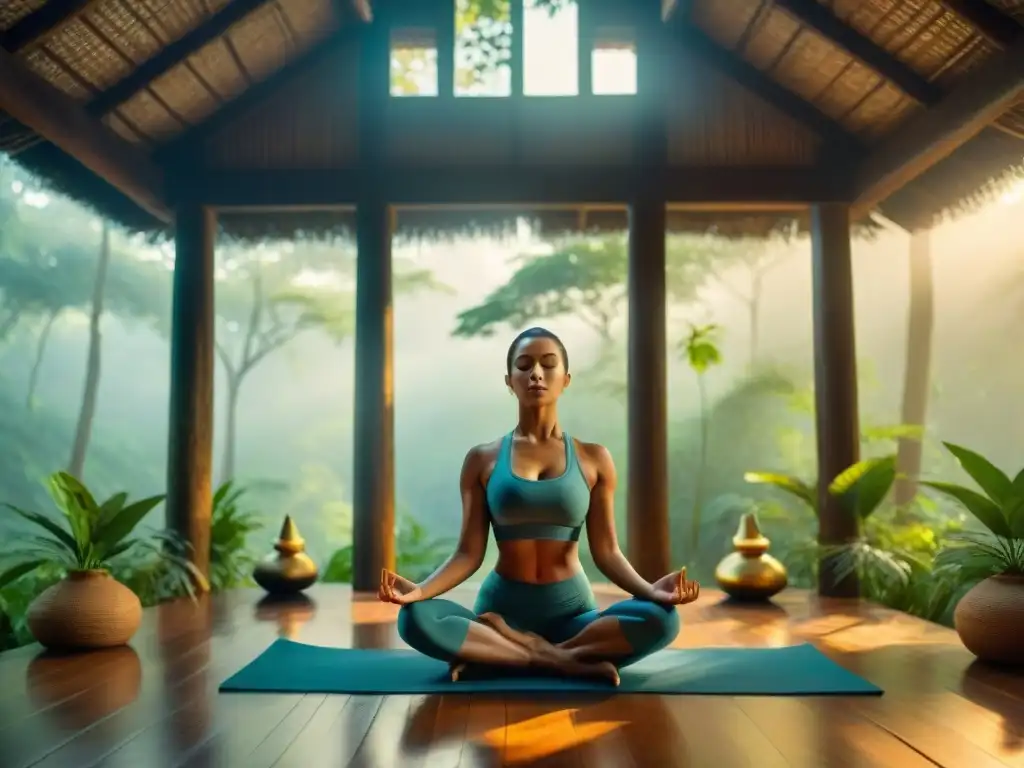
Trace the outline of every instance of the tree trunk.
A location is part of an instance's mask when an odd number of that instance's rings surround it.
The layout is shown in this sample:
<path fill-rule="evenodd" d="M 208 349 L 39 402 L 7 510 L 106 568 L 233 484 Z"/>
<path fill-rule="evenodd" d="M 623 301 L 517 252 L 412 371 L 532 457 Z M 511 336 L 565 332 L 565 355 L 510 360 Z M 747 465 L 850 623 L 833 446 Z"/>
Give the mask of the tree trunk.
<path fill-rule="evenodd" d="M 694 493 L 691 520 L 690 558 L 695 564 L 698 558 L 704 488 L 704 477 L 707 465 L 709 426 L 709 418 L 704 374 L 698 374 L 697 379 L 699 395 L 700 417 L 700 440 L 698 464 L 698 469 L 694 479 Z"/>
<path fill-rule="evenodd" d="M 60 311 L 50 311 L 37 339 L 35 356 L 29 379 L 26 397 L 26 407 L 29 411 L 34 409 L 33 401 L 38 382 L 38 376 L 45 353 L 51 331 Z"/>
<path fill-rule="evenodd" d="M 225 435 L 220 474 L 220 485 L 233 479 L 235 470 L 235 451 L 237 420 L 237 411 L 242 380 L 240 376 L 235 375 L 228 371 L 228 393 Z"/>
<path fill-rule="evenodd" d="M 905 425 L 917 425 L 924 429 L 926 418 L 930 379 L 930 365 L 934 315 L 934 297 L 929 230 L 917 230 L 911 234 L 909 259 L 910 273 L 910 299 L 901 423 Z M 922 458 L 922 441 L 918 438 L 900 438 L 898 449 L 897 467 L 901 477 L 894 488 L 894 501 L 900 507 L 908 504 L 916 497 Z"/>
<path fill-rule="evenodd" d="M 752 371 L 756 367 L 759 352 L 759 328 L 763 274 L 755 270 L 751 280 L 751 291 L 748 306 L 748 316 L 750 340 L 749 355 L 749 364 Z"/>
<path fill-rule="evenodd" d="M 75 477 L 82 477 L 95 414 L 101 370 L 101 331 L 100 326 L 103 310 L 106 279 L 110 258 L 110 235 L 108 223 L 104 221 L 102 227 L 101 245 L 92 301 L 90 320 L 90 333 L 86 375 L 81 406 L 70 460 L 68 467 L 68 473 Z"/>

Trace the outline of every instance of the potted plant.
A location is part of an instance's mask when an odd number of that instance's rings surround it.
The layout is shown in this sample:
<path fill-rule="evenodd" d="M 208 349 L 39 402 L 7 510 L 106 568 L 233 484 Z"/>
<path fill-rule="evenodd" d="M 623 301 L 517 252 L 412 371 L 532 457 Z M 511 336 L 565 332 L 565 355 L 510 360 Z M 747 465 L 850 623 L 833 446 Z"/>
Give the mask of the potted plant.
<path fill-rule="evenodd" d="M 965 582 L 976 583 L 958 602 L 954 612 L 954 625 L 964 645 L 981 660 L 1016 665 L 1024 664 L 1024 570 L 1024 470 L 1012 479 L 979 454 L 952 443 L 943 443 L 982 492 L 952 483 L 923 481 L 922 484 L 954 500 L 982 524 L 986 531 L 960 533 L 951 537 L 951 543 L 940 552 L 936 561 L 943 567 L 955 570 Z"/>
<path fill-rule="evenodd" d="M 205 590 L 205 578 L 176 550 L 174 537 L 160 531 L 148 537 L 129 537 L 149 512 L 163 500 L 162 494 L 128 504 L 127 493 L 118 493 L 100 504 L 79 480 L 62 471 L 48 477 L 47 486 L 60 514 L 55 516 L 20 509 L 9 504 L 1 505 L 33 525 L 43 535 L 27 535 L 19 538 L 10 552 L 16 562 L 0 575 L 0 589 L 45 565 L 56 566 L 64 572 L 64 577 L 35 598 L 28 609 L 27 624 L 34 638 L 47 648 L 69 650 L 119 646 L 127 643 L 137 630 L 141 619 L 141 602 L 134 592 L 111 576 L 111 570 L 126 557 L 146 548 L 160 559 L 170 573 L 187 582 L 189 575 Z"/>

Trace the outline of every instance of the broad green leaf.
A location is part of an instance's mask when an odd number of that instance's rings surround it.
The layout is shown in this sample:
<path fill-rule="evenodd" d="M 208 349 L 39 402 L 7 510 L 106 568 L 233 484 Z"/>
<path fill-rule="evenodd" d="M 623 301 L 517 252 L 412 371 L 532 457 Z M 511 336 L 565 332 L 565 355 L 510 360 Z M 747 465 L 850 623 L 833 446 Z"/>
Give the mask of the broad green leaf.
<path fill-rule="evenodd" d="M 864 519 L 871 515 L 887 496 L 895 480 L 896 474 L 896 456 L 864 460 L 853 465 L 834 479 L 829 488 L 831 494 L 840 497 L 849 511 Z"/>
<path fill-rule="evenodd" d="M 80 500 L 67 486 L 62 477 L 63 473 L 55 473 L 47 479 L 47 486 L 55 502 L 68 521 L 72 536 L 77 543 L 78 550 L 82 551 L 87 547 L 91 537 L 91 526 L 88 512 L 80 505 Z"/>
<path fill-rule="evenodd" d="M 48 561 L 40 559 L 29 561 L 20 563 L 13 566 L 6 571 L 0 574 L 0 590 L 38 568 Z"/>
<path fill-rule="evenodd" d="M 743 479 L 749 483 L 770 485 L 787 492 L 803 501 L 813 509 L 817 508 L 816 491 L 799 479 L 791 476 L 779 473 L 761 472 L 746 472 Z"/>
<path fill-rule="evenodd" d="M 4 502 L 3 506 L 14 512 L 24 519 L 42 528 L 54 536 L 55 540 L 67 548 L 72 557 L 77 557 L 80 550 L 78 543 L 72 535 L 53 520 L 41 514 L 20 509 Z"/>
<path fill-rule="evenodd" d="M 79 479 L 68 473 L 63 471 L 57 473 L 60 484 L 65 488 L 68 493 L 72 494 L 83 511 L 91 512 L 97 509 L 98 505 L 91 493 Z"/>
<path fill-rule="evenodd" d="M 1014 490 L 1017 495 L 1024 495 L 1024 470 L 1021 470 L 1013 480 L 1013 486 Z"/>
<path fill-rule="evenodd" d="M 95 545 L 100 557 L 107 553 L 133 531 L 151 510 L 164 500 L 164 495 L 158 495 L 134 503 L 124 508 L 101 530 L 97 532 Z"/>
<path fill-rule="evenodd" d="M 1007 521 L 999 507 L 991 500 L 969 488 L 949 483 L 929 481 L 922 481 L 922 485 L 933 489 L 954 499 L 995 535 L 1007 538 L 1012 537 L 1012 532 Z"/>
<path fill-rule="evenodd" d="M 1024 494 L 1016 494 L 1003 504 L 1003 514 L 1009 526 L 1013 538 L 1019 540 L 1024 540 Z"/>
<path fill-rule="evenodd" d="M 123 509 L 124 505 L 127 500 L 127 493 L 121 492 L 113 496 L 107 500 L 99 507 L 99 511 L 94 521 L 93 532 L 94 536 L 100 530 Z"/>
<path fill-rule="evenodd" d="M 1013 485 L 1007 475 L 978 453 L 952 443 L 944 442 L 945 446 L 954 456 L 968 475 L 973 479 L 989 498 L 1000 505 L 1013 494 Z"/>
<path fill-rule="evenodd" d="M 216 491 L 212 500 L 212 505 L 214 508 L 218 507 L 230 492 L 234 484 L 234 481 L 228 481 L 223 483 Z"/>

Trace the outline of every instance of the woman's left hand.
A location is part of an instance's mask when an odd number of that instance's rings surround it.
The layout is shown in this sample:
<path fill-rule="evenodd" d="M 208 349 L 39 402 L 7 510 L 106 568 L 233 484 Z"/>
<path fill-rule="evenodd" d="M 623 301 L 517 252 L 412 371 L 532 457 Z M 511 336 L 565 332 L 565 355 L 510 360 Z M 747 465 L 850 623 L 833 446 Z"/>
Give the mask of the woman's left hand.
<path fill-rule="evenodd" d="M 678 571 L 668 574 L 652 584 L 652 594 L 650 598 L 653 602 L 668 605 L 683 605 L 693 602 L 699 597 L 700 587 L 699 582 L 687 580 L 685 566 Z"/>

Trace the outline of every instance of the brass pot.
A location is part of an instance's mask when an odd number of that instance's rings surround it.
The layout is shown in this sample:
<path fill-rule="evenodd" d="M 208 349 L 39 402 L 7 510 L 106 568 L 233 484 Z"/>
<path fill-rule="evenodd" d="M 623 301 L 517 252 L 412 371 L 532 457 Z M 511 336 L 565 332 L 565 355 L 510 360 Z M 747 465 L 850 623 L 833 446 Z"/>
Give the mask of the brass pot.
<path fill-rule="evenodd" d="M 142 612 L 140 600 L 130 589 L 116 580 L 105 570 L 70 571 L 66 578 L 41 593 L 30 605 L 27 616 L 27 624 L 34 638 L 47 648 L 62 651 L 80 650 L 115 647 L 127 644 L 139 628 Z"/>
<path fill-rule="evenodd" d="M 733 599 L 748 601 L 763 601 L 769 599 L 787 586 L 788 578 L 785 567 L 775 558 L 766 553 L 771 542 L 761 533 L 756 515 L 752 513 L 745 513 L 741 518 L 737 533 L 732 540 L 736 551 L 726 556 L 716 568 L 715 577 L 721 589 Z"/>
<path fill-rule="evenodd" d="M 304 541 L 289 515 L 284 521 L 279 539 L 274 548 L 276 552 L 255 566 L 253 576 L 256 583 L 272 595 L 286 595 L 298 593 L 312 585 L 318 579 L 318 568 L 312 559 L 305 553 Z"/>
<path fill-rule="evenodd" d="M 1020 641 L 1024 633 L 1024 575 L 999 575 L 985 579 L 966 593 L 956 606 L 954 613 L 954 625 L 965 647 L 981 660 L 1001 664 L 1019 666 L 1024 664 L 1024 642 Z"/>

